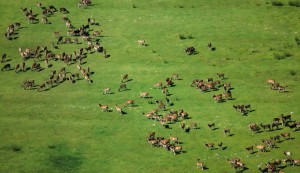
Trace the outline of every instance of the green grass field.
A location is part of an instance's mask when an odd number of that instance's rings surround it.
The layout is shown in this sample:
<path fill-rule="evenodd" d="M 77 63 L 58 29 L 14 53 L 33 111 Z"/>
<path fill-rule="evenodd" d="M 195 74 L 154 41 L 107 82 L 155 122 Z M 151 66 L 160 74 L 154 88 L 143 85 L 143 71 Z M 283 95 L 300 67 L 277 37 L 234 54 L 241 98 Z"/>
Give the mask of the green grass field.
<path fill-rule="evenodd" d="M 58 40 L 52 36 L 54 31 L 58 31 L 66 38 L 67 30 L 62 17 L 68 17 L 76 28 L 87 24 L 87 18 L 95 18 L 100 25 L 93 25 L 89 28 L 94 31 L 103 31 L 99 41 L 111 57 L 104 59 L 101 53 L 87 54 L 83 68 L 90 67 L 94 73 L 90 76 L 94 83 L 87 82 L 83 79 L 72 83 L 66 81 L 46 91 L 37 92 L 37 89 L 25 90 L 21 87 L 23 80 L 35 80 L 37 86 L 46 81 L 53 70 L 58 70 L 65 66 L 67 72 L 78 72 L 76 64 L 68 66 L 62 61 L 49 61 L 54 66 L 47 68 L 43 60 L 39 62 L 44 69 L 40 72 L 30 71 L 16 73 L 12 70 L 0 72 L 0 172 L 6 173 L 15 172 L 176 172 L 201 172 L 196 166 L 196 159 L 202 159 L 207 169 L 203 172 L 235 172 L 226 159 L 238 157 L 245 163 L 247 168 L 244 172 L 258 172 L 258 166 L 264 167 L 265 163 L 286 158 L 283 151 L 291 151 L 293 159 L 300 159 L 300 138 L 299 131 L 294 131 L 287 127 L 282 127 L 278 130 L 255 133 L 250 132 L 248 125 L 253 122 L 266 124 L 282 114 L 292 114 L 292 120 L 299 121 L 300 85 L 300 49 L 295 40 L 300 37 L 300 7 L 290 6 L 287 1 L 281 0 L 284 6 L 274 6 L 270 0 L 184 0 L 163 1 L 159 0 L 93 0 L 92 5 L 85 8 L 77 8 L 77 0 L 67 1 L 43 1 L 42 6 L 54 5 L 57 9 L 64 7 L 71 13 L 67 14 L 56 12 L 48 18 L 51 24 L 29 24 L 20 8 L 32 8 L 34 14 L 38 14 L 37 18 L 41 20 L 41 10 L 36 6 L 35 1 L 1 1 L 0 32 L 0 54 L 6 53 L 8 61 L 0 64 L 2 69 L 4 64 L 10 63 L 13 67 L 23 62 L 17 48 L 34 49 L 38 46 L 47 46 L 55 55 L 64 52 L 71 54 L 80 48 L 89 46 L 79 37 L 80 44 L 60 44 L 57 49 L 51 48 L 51 43 Z M 189 113 L 189 118 L 169 125 L 171 129 L 166 129 L 157 121 L 147 119 L 143 114 L 158 107 L 154 104 L 150 104 L 148 99 L 139 98 L 139 93 L 146 91 L 153 97 L 152 101 L 165 98 L 159 89 L 152 87 L 156 83 L 164 80 L 177 72 L 182 80 L 174 81 L 175 85 L 169 89 L 172 106 L 166 106 L 168 110 L 183 110 Z M 217 73 L 224 73 L 226 78 L 223 82 L 230 82 L 233 88 L 232 93 L 234 99 L 217 104 L 211 97 L 215 94 L 223 93 L 223 89 L 203 93 L 190 86 L 194 79 L 218 78 Z M 152 131 L 161 136 L 168 138 L 170 134 L 178 137 L 184 152 L 177 155 L 158 147 L 151 147 L 146 140 L 147 135 Z M 261 140 L 277 135 L 283 132 L 291 132 L 291 140 L 281 139 L 276 148 L 270 149 L 266 152 L 257 152 L 250 154 L 244 148 L 256 144 L 262 144 Z M 9 40 L 4 37 L 7 26 L 16 22 L 22 22 L 22 27 L 17 30 L 17 39 Z M 266 84 L 266 79 L 273 79 L 283 85 L 288 85 L 286 92 L 282 93 L 272 90 Z M 243 116 L 231 107 L 237 104 L 251 104 L 252 110 L 247 116 Z M 117 92 L 122 76 L 127 73 L 132 80 L 127 83 L 128 91 Z M 117 113 L 114 108 L 115 104 L 122 106 L 129 98 L 135 101 L 135 107 L 123 107 L 124 115 Z M 179 126 L 183 122 L 187 124 L 196 122 L 200 128 L 185 134 Z M 208 150 L 203 143 L 219 143 L 223 141 L 224 150 Z M 283 166 L 283 170 L 288 173 L 300 172 L 299 166 Z M 198 53 L 194 55 L 186 55 L 185 48 L 189 46 L 195 47 Z M 99 103 L 108 105 L 113 112 L 102 112 L 98 105 Z M 108 87 L 112 88 L 113 94 L 103 95 L 102 90 Z M 212 131 L 206 126 L 210 122 L 215 122 L 217 130 Z M 233 136 L 224 136 L 223 128 L 230 128 Z M 148 45 L 143 47 L 137 43 L 137 39 L 144 39 Z M 207 45 L 211 41 L 216 51 L 209 51 Z M 30 67 L 35 60 L 28 59 L 25 66 Z M 279 55 L 282 59 L 276 59 L 273 55 Z M 158 112 L 164 116 L 168 111 Z M 180 39 L 181 35 L 187 39 Z"/>

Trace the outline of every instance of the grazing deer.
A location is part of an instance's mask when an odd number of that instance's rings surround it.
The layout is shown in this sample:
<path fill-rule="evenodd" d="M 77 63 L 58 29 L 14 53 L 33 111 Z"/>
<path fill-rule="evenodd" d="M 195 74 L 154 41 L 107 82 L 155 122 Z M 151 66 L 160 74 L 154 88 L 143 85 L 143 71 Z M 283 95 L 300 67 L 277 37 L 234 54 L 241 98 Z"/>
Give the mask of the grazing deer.
<path fill-rule="evenodd" d="M 64 14 L 69 13 L 69 11 L 65 8 L 60 8 L 59 11 Z"/>
<path fill-rule="evenodd" d="M 6 64 L 2 67 L 1 71 L 8 70 L 12 69 L 11 68 L 11 65 L 10 64 Z"/>
<path fill-rule="evenodd" d="M 201 160 L 200 162 L 200 159 L 197 159 L 196 165 L 198 166 L 196 167 L 202 170 L 204 170 L 204 164 Z"/>
<path fill-rule="evenodd" d="M 163 87 L 162 82 L 159 82 L 155 84 L 154 87 L 156 87 L 156 89 L 161 88 Z"/>
<path fill-rule="evenodd" d="M 177 137 L 173 136 L 172 137 L 170 133 L 169 135 L 170 141 L 172 141 L 176 144 L 179 144 L 179 141 Z"/>
<path fill-rule="evenodd" d="M 130 106 L 128 107 L 133 107 L 134 105 L 134 100 L 127 100 L 124 105 L 125 107 Z"/>
<path fill-rule="evenodd" d="M 215 103 L 220 103 L 222 100 L 222 94 L 217 94 L 219 95 L 213 95 L 213 97 L 212 98 L 217 102 Z"/>
<path fill-rule="evenodd" d="M 121 114 L 123 114 L 122 108 L 116 105 L 115 106 L 116 111 L 120 113 Z"/>
<path fill-rule="evenodd" d="M 44 91 L 46 88 L 46 83 L 44 83 L 46 82 L 42 83 L 39 87 L 37 91 L 40 92 L 38 91 L 42 90 Z"/>
<path fill-rule="evenodd" d="M 271 129 L 271 125 L 269 124 L 263 125 L 262 123 L 260 124 L 261 126 L 264 130 L 268 129 L 270 131 Z"/>
<path fill-rule="evenodd" d="M 204 143 L 205 145 L 208 149 L 209 150 L 214 150 L 215 149 L 214 144 L 215 143 L 205 143 L 207 142 Z"/>
<path fill-rule="evenodd" d="M 1 63 L 7 62 L 6 61 L 6 53 L 4 53 L 3 55 L 2 53 Z"/>
<path fill-rule="evenodd" d="M 254 152 L 253 151 L 254 146 L 249 146 L 245 148 L 250 154 Z"/>
<path fill-rule="evenodd" d="M 213 131 L 215 128 L 215 123 L 208 123 L 208 127 L 211 128 L 209 129 Z"/>
<path fill-rule="evenodd" d="M 222 95 L 224 96 L 226 100 L 232 99 L 232 95 L 231 92 L 227 91 L 229 92 L 224 92 Z"/>
<path fill-rule="evenodd" d="M 20 64 L 17 64 L 15 67 L 15 72 L 18 73 L 19 72 Z"/>
<path fill-rule="evenodd" d="M 284 132 L 280 134 L 282 135 L 280 136 L 284 137 L 285 141 L 287 139 L 290 139 L 290 133 L 288 132 Z"/>
<path fill-rule="evenodd" d="M 103 95 L 106 94 L 110 94 L 111 92 L 111 88 L 106 88 L 104 89 L 103 90 Z"/>
<path fill-rule="evenodd" d="M 26 70 L 26 65 L 24 61 L 22 63 L 22 71 L 25 72 Z"/>
<path fill-rule="evenodd" d="M 225 77 L 224 73 L 217 73 L 218 77 L 222 79 L 222 80 L 226 78 Z"/>
<path fill-rule="evenodd" d="M 283 121 L 284 119 L 285 123 L 287 120 L 291 121 L 291 115 L 286 115 L 285 117 L 282 113 L 280 116 Z"/>
<path fill-rule="evenodd" d="M 178 80 L 179 79 L 179 75 L 177 74 L 173 74 L 171 77 L 172 80 Z"/>
<path fill-rule="evenodd" d="M 165 96 L 169 96 L 169 93 L 167 88 L 163 88 L 162 91 L 162 92 Z"/>
<path fill-rule="evenodd" d="M 219 146 L 219 150 L 223 150 L 223 143 L 221 142 L 217 145 Z"/>
<path fill-rule="evenodd" d="M 180 126 L 180 127 L 183 131 L 185 127 L 185 123 L 181 123 Z"/>
<path fill-rule="evenodd" d="M 102 110 L 102 112 L 108 112 L 108 106 L 106 105 L 101 105 L 99 102 L 99 106 Z"/>
<path fill-rule="evenodd" d="M 193 130 L 197 128 L 197 123 L 191 123 L 188 127 L 188 128 L 193 129 Z"/>
<path fill-rule="evenodd" d="M 255 145 L 257 144 L 253 145 L 260 151 L 262 152 L 266 152 L 267 150 L 266 151 L 266 146 L 264 145 Z"/>
<path fill-rule="evenodd" d="M 182 152 L 182 147 L 180 146 L 170 146 L 170 149 L 174 154 L 175 155 Z"/>
<path fill-rule="evenodd" d="M 258 132 L 259 131 L 259 127 L 258 126 L 256 123 L 252 123 L 250 124 L 249 125 L 249 129 L 253 132 Z"/>
<path fill-rule="evenodd" d="M 122 82 L 127 82 L 129 78 L 127 77 L 129 77 L 128 74 L 123 74 L 122 76 L 121 74 L 122 80 L 121 82 L 124 83 Z"/>
<path fill-rule="evenodd" d="M 139 98 L 149 98 L 150 97 L 148 92 L 140 92 Z"/>
<path fill-rule="evenodd" d="M 267 82 L 266 83 L 270 85 L 274 85 L 275 84 L 275 80 L 269 79 L 265 81 Z"/>
<path fill-rule="evenodd" d="M 288 86 L 281 86 L 281 85 L 277 87 L 278 91 L 279 92 L 283 92 L 283 94 Z"/>
<path fill-rule="evenodd" d="M 150 132 L 147 137 L 147 140 L 155 139 L 155 132 Z"/>
<path fill-rule="evenodd" d="M 127 90 L 126 84 L 125 83 L 121 83 L 118 90 L 120 92 L 122 90 Z"/>
<path fill-rule="evenodd" d="M 226 128 L 225 127 L 223 131 L 225 136 L 226 136 L 226 134 L 232 135 L 231 134 L 230 129 Z"/>
<path fill-rule="evenodd" d="M 145 40 L 139 40 L 137 41 L 139 45 L 141 45 L 145 46 L 146 45 Z"/>

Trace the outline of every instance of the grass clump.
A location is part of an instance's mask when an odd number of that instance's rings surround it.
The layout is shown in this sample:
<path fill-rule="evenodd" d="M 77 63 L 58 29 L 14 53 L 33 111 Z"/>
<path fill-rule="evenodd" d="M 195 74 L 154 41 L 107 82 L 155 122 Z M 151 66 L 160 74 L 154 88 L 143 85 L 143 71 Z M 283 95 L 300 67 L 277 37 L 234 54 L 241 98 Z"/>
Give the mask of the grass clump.
<path fill-rule="evenodd" d="M 287 3 L 291 6 L 300 7 L 300 0 L 291 0 Z"/>
<path fill-rule="evenodd" d="M 290 75 L 295 76 L 296 74 L 296 72 L 292 70 L 290 71 Z"/>
<path fill-rule="evenodd" d="M 284 3 L 280 1 L 276 0 L 272 0 L 271 3 L 273 6 L 284 6 Z"/>
<path fill-rule="evenodd" d="M 285 59 L 285 55 L 277 53 L 274 53 L 273 55 L 274 59 L 279 60 Z"/>
<path fill-rule="evenodd" d="M 12 151 L 17 152 L 22 150 L 22 147 L 17 145 L 14 145 L 10 148 L 12 148 Z"/>
<path fill-rule="evenodd" d="M 183 40 L 186 39 L 193 39 L 194 38 L 192 34 L 187 35 L 183 34 L 179 34 L 179 39 Z"/>
<path fill-rule="evenodd" d="M 295 37 L 296 44 L 299 46 L 300 46 L 300 38 L 299 37 Z"/>
<path fill-rule="evenodd" d="M 182 40 L 187 39 L 187 37 L 183 34 L 179 34 L 179 38 Z"/>

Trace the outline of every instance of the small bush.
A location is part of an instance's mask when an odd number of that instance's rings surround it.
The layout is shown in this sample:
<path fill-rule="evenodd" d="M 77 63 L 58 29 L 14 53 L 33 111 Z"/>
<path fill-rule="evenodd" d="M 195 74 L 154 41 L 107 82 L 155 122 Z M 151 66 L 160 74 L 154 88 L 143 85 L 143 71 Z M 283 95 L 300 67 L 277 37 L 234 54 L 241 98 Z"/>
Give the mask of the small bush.
<path fill-rule="evenodd" d="M 291 0 L 287 3 L 291 6 L 300 7 L 300 0 Z"/>
<path fill-rule="evenodd" d="M 299 37 L 295 37 L 295 40 L 298 46 L 300 46 L 300 38 Z"/>
<path fill-rule="evenodd" d="M 178 5 L 179 8 L 184 8 L 184 6 L 182 5 Z"/>
<path fill-rule="evenodd" d="M 271 2 L 273 6 L 283 6 L 285 4 L 283 2 L 276 0 L 274 0 Z"/>
<path fill-rule="evenodd" d="M 15 145 L 13 145 L 12 148 L 13 151 L 16 152 L 21 151 L 22 147 Z"/>
<path fill-rule="evenodd" d="M 291 57 L 293 54 L 289 52 L 284 52 L 284 56 L 287 57 Z"/>
<path fill-rule="evenodd" d="M 189 40 L 190 39 L 191 39 L 195 38 L 191 35 L 188 35 Z"/>
<path fill-rule="evenodd" d="M 179 38 L 182 40 L 187 39 L 187 37 L 185 35 L 181 34 L 180 33 Z"/>
<path fill-rule="evenodd" d="M 296 76 L 296 72 L 292 70 L 290 71 L 290 75 L 294 76 L 295 74 Z"/>
<path fill-rule="evenodd" d="M 137 8 L 137 7 L 134 3 L 132 6 L 133 8 Z"/>
<path fill-rule="evenodd" d="M 279 54 L 275 53 L 273 54 L 274 58 L 274 59 L 279 60 L 286 58 L 284 57 L 286 56 Z"/>

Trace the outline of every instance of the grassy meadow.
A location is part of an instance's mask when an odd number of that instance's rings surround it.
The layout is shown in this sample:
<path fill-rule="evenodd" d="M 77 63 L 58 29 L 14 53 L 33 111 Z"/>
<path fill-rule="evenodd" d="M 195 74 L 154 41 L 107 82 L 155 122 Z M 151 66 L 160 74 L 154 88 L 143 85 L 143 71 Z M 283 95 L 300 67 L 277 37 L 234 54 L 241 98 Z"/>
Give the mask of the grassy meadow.
<path fill-rule="evenodd" d="M 0 172 L 6 173 L 15 172 L 54 172 L 173 172 L 184 173 L 201 172 L 196 166 L 196 160 L 201 159 L 206 165 L 204 172 L 235 172 L 226 159 L 238 157 L 245 163 L 247 168 L 244 172 L 259 172 L 258 167 L 264 167 L 265 163 L 286 158 L 283 151 L 291 151 L 294 159 L 300 159 L 300 133 L 282 125 L 279 130 L 251 133 L 248 127 L 249 123 L 266 124 L 271 123 L 273 118 L 288 114 L 292 115 L 292 120 L 299 121 L 300 85 L 300 50 L 296 40 L 300 35 L 300 7 L 289 5 L 289 1 L 281 0 L 283 6 L 272 5 L 271 0 L 166 0 L 93 0 L 92 5 L 85 8 L 77 8 L 78 0 L 60 1 L 42 0 L 42 6 L 54 5 L 57 9 L 64 7 L 71 13 L 65 14 L 56 12 L 48 18 L 51 24 L 29 24 L 20 8 L 32 8 L 33 14 L 38 14 L 37 19 L 41 19 L 41 10 L 36 6 L 35 1 L 8 1 L 0 0 L 0 34 L 0 54 L 7 53 L 7 62 L 0 64 L 2 69 L 4 64 L 10 63 L 12 67 L 23 62 L 17 48 L 34 49 L 38 46 L 47 46 L 54 54 L 69 53 L 89 45 L 79 37 L 80 44 L 59 44 L 57 49 L 51 48 L 51 43 L 58 40 L 52 36 L 54 31 L 58 31 L 63 37 L 67 37 L 67 29 L 62 17 L 68 17 L 76 28 L 87 24 L 87 18 L 94 18 L 100 25 L 90 25 L 90 30 L 103 32 L 98 38 L 110 57 L 105 59 L 101 53 L 88 53 L 84 61 L 83 68 L 91 67 L 93 84 L 82 79 L 72 83 L 66 80 L 55 87 L 39 92 L 35 89 L 25 90 L 21 87 L 23 80 L 34 80 L 38 86 L 48 79 L 51 72 L 65 67 L 67 72 L 77 73 L 77 63 L 69 66 L 62 61 L 48 61 L 54 66 L 47 68 L 43 60 L 39 62 L 44 69 L 39 72 L 30 70 L 17 73 L 13 70 L 0 72 Z M 164 115 L 170 110 L 182 109 L 188 113 L 190 118 L 169 125 L 171 129 L 166 129 L 157 121 L 147 119 L 143 114 L 158 107 L 147 99 L 139 98 L 139 92 L 149 92 L 153 100 L 166 100 L 161 90 L 153 87 L 155 83 L 164 81 L 174 73 L 179 74 L 181 80 L 176 80 L 173 87 L 169 87 L 171 106 L 167 106 L 168 111 L 160 111 L 159 114 Z M 218 78 L 217 73 L 224 73 L 226 78 L 223 82 L 231 82 L 233 99 L 218 104 L 212 99 L 212 95 L 223 93 L 223 89 L 203 93 L 190 86 L 194 79 Z M 150 132 L 156 132 L 156 136 L 168 138 L 170 134 L 178 137 L 184 152 L 177 155 L 158 147 L 151 147 L 145 139 Z M 256 152 L 249 154 L 244 147 L 256 144 L 262 144 L 261 140 L 277 135 L 283 132 L 291 132 L 291 140 L 281 139 L 276 148 L 270 149 L 266 152 Z M 22 22 L 22 27 L 17 32 L 16 39 L 9 40 L 4 37 L 7 26 L 16 22 Z M 266 79 L 273 79 L 288 88 L 283 94 L 270 89 L 266 83 Z M 251 104 L 252 111 L 247 116 L 243 116 L 231 107 L 237 104 Z M 129 98 L 135 101 L 135 107 L 123 107 L 124 115 L 117 113 L 114 108 L 115 104 L 122 106 Z M 196 122 L 200 128 L 186 133 L 179 127 L 182 122 L 189 124 Z M 128 91 L 117 92 L 123 74 L 128 74 L 131 81 L 126 82 Z M 204 142 L 217 144 L 223 142 L 224 150 L 209 150 L 205 147 Z M 300 172 L 300 166 L 287 166 L 282 169 L 288 173 Z M 184 49 L 192 45 L 198 52 L 194 55 L 187 55 Z M 112 111 L 103 113 L 97 104 L 107 104 Z M 114 94 L 103 95 L 102 90 L 109 86 Z M 230 128 L 233 136 L 224 136 L 223 128 Z M 216 123 L 216 129 L 212 131 L 206 126 L 210 122 Z M 137 44 L 138 39 L 145 39 L 147 46 Z M 28 59 L 25 66 L 30 67 L 35 60 Z M 210 51 L 207 46 L 211 42 L 216 51 Z"/>

